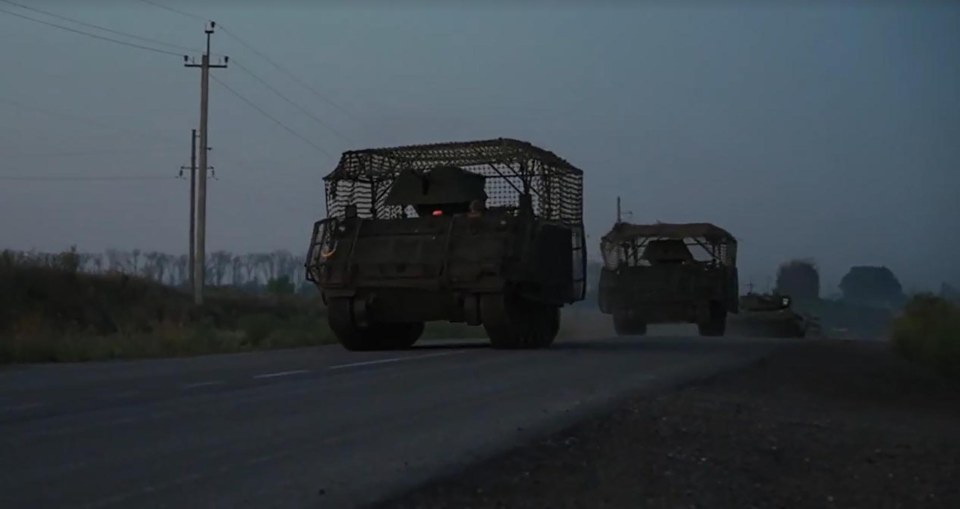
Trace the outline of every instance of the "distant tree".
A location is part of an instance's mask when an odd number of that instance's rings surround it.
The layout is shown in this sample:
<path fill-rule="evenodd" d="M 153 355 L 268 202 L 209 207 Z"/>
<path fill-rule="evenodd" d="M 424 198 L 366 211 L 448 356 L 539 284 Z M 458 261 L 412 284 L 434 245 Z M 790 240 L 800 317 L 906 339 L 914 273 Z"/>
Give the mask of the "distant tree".
<path fill-rule="evenodd" d="M 189 283 L 188 254 L 176 255 L 153 251 L 108 249 L 102 254 L 77 252 L 72 247 L 69 252 L 4 251 L 4 262 L 13 265 L 28 265 L 62 268 L 83 272 L 96 273 L 112 272 L 142 276 L 160 283 L 183 287 Z M 209 253 L 205 261 L 205 282 L 210 285 L 222 286 L 227 284 L 245 291 L 262 293 L 270 281 L 278 281 L 284 277 L 293 287 L 293 292 L 316 290 L 310 282 L 306 281 L 305 257 L 285 250 L 237 255 L 222 250 Z"/>
<path fill-rule="evenodd" d="M 795 259 L 780 265 L 777 273 L 775 291 L 790 296 L 796 300 L 815 300 L 820 298 L 820 277 L 818 268 L 813 260 L 803 259 Z"/>
<path fill-rule="evenodd" d="M 127 254 L 117 249 L 109 249 L 106 251 L 107 263 L 107 270 L 115 272 L 122 272 L 127 270 Z"/>
<path fill-rule="evenodd" d="M 889 268 L 882 266 L 853 266 L 842 279 L 840 285 L 844 300 L 855 303 L 887 307 L 900 305 L 906 300 L 901 283 Z"/>
<path fill-rule="evenodd" d="M 242 280 L 244 285 L 248 285 L 254 283 L 257 278 L 257 260 L 256 255 L 248 253 L 237 258 L 240 258 L 243 272 Z"/>
<path fill-rule="evenodd" d="M 289 276 L 283 275 L 277 278 L 269 280 L 266 286 L 267 291 L 271 294 L 278 295 L 292 295 L 295 291 L 295 287 Z"/>
<path fill-rule="evenodd" d="M 231 284 L 235 287 L 239 287 L 244 283 L 243 260 L 242 256 L 232 256 L 230 272 L 231 274 Z"/>
<path fill-rule="evenodd" d="M 130 269 L 132 272 L 132 274 L 140 274 L 141 267 L 140 266 L 140 258 L 142 253 L 140 249 L 135 249 L 128 255 L 131 265 Z"/>
<path fill-rule="evenodd" d="M 148 278 L 159 282 L 163 282 L 166 269 L 164 262 L 164 256 L 161 252 L 151 251 L 144 254 L 143 275 Z"/>
<path fill-rule="evenodd" d="M 174 270 L 176 274 L 174 278 L 174 285 L 179 286 L 186 286 L 189 281 L 189 255 L 186 254 L 175 257 L 173 261 Z"/>
<path fill-rule="evenodd" d="M 61 253 L 55 257 L 55 266 L 60 269 L 69 272 L 74 273 L 79 271 L 81 267 L 81 255 L 76 251 L 76 246 L 72 246 L 69 250 Z"/>
<path fill-rule="evenodd" d="M 90 259 L 92 263 L 93 269 L 96 273 L 103 273 L 104 256 L 101 254 L 90 254 Z"/>
<path fill-rule="evenodd" d="M 87 253 L 82 253 L 79 255 L 80 259 L 80 270 L 86 272 L 96 272 L 94 261 L 95 257 L 100 256 L 98 255 Z"/>
<path fill-rule="evenodd" d="M 210 254 L 210 267 L 212 283 L 217 286 L 221 286 L 225 279 L 228 270 L 232 263 L 233 255 L 225 250 L 219 250 Z"/>

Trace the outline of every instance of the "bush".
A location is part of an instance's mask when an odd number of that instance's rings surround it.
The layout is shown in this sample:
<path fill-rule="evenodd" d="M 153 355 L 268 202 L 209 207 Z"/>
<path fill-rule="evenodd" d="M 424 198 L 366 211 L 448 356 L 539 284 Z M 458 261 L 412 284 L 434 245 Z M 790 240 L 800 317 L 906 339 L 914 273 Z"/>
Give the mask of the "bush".
<path fill-rule="evenodd" d="M 940 297 L 928 294 L 913 297 L 894 321 L 891 340 L 896 351 L 905 357 L 928 365 L 945 374 L 960 377 L 960 306 Z"/>

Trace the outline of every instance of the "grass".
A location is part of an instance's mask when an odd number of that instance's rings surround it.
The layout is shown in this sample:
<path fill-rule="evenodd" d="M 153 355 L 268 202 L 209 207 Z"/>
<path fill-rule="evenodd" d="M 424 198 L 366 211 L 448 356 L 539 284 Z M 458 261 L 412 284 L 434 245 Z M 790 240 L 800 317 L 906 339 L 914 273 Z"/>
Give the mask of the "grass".
<path fill-rule="evenodd" d="M 257 296 L 226 288 L 210 288 L 205 294 L 205 304 L 198 309 L 187 292 L 141 278 L 120 274 L 91 274 L 80 272 L 77 254 L 71 251 L 57 255 L 31 256 L 5 251 L 0 253 L 0 351 L 0 363 L 61 362 L 187 356 L 321 345 L 337 342 L 326 320 L 325 308 L 319 298 L 294 295 Z M 457 338 L 485 338 L 484 328 L 444 322 L 427 323 L 424 339 Z"/>
<path fill-rule="evenodd" d="M 294 295 L 257 296 L 227 288 L 210 288 L 205 293 L 205 303 L 201 308 L 194 307 L 190 293 L 145 279 L 121 274 L 92 274 L 80 272 L 76 252 L 32 257 L 5 251 L 0 253 L 0 353 L 0 363 L 60 362 L 188 356 L 310 346 L 336 343 L 327 323 L 325 309 L 319 298 Z M 595 323 L 597 314 L 573 306 L 563 309 L 560 337 L 592 337 L 609 327 L 609 319 L 603 316 L 600 323 Z M 429 322 L 421 339 L 486 339 L 484 327 L 446 322 Z"/>
<path fill-rule="evenodd" d="M 55 362 L 182 356 L 318 345 L 336 341 L 327 325 L 324 309 L 317 298 L 294 296 L 254 296 L 227 289 L 213 288 L 207 294 L 204 306 L 195 308 L 188 293 L 144 279 L 120 274 L 89 274 L 78 272 L 75 252 L 35 258 L 2 251 L 0 255 L 0 353 L 0 363 Z"/>
<path fill-rule="evenodd" d="M 922 363 L 948 376 L 960 378 L 960 308 L 957 304 L 936 296 L 926 294 L 913 297 L 893 323 L 891 338 L 894 349 L 906 358 Z"/>

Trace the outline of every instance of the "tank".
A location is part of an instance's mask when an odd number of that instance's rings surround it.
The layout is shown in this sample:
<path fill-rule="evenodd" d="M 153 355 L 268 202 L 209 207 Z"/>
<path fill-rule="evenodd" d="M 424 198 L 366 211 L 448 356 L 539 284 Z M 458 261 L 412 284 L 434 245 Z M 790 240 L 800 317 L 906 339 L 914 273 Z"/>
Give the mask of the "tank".
<path fill-rule="evenodd" d="M 601 312 L 612 315 L 615 331 L 621 335 L 645 335 L 648 324 L 677 323 L 696 323 L 702 336 L 721 336 L 725 334 L 727 314 L 739 312 L 738 274 L 736 264 L 737 244 L 735 238 L 724 229 L 709 223 L 670 223 L 634 224 L 623 222 L 618 220 L 601 241 L 603 261 L 598 288 L 598 299 Z"/>
<path fill-rule="evenodd" d="M 778 293 L 757 294 L 751 291 L 740 297 L 740 312 L 736 319 L 731 322 L 729 330 L 739 335 L 759 337 L 804 337 L 810 332 L 818 331 L 818 325 L 813 318 L 797 312 L 792 306 L 793 302 L 790 296 Z"/>
<path fill-rule="evenodd" d="M 325 177 L 327 217 L 315 223 L 307 257 L 307 278 L 319 288 L 327 308 L 329 324 L 340 343 L 348 350 L 381 350 L 407 348 L 417 342 L 427 321 L 446 321 L 483 326 L 494 348 L 541 348 L 550 346 L 558 333 L 561 307 L 584 298 L 586 261 L 582 213 L 582 171 L 553 153 L 520 140 L 500 139 L 380 148 L 345 152 L 336 168 Z"/>

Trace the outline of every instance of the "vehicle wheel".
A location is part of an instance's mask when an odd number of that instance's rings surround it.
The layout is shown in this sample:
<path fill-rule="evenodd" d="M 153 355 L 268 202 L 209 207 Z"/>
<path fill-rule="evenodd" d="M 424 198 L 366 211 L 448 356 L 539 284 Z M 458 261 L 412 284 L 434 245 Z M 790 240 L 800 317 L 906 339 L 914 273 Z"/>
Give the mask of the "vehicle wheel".
<path fill-rule="evenodd" d="M 522 349 L 543 348 L 551 345 L 559 331 L 559 307 L 533 302 L 517 296 L 496 294 L 481 297 L 481 310 L 483 326 L 494 348 L 511 349 Z"/>
<path fill-rule="evenodd" d="M 341 346 L 353 352 L 365 352 L 384 349 L 384 338 L 386 330 L 381 324 L 363 326 L 357 325 L 357 321 L 353 311 L 353 299 L 347 298 L 336 298 L 327 303 L 327 322 Z"/>
<path fill-rule="evenodd" d="M 373 341 L 380 344 L 381 349 L 391 350 L 406 349 L 411 347 L 417 342 L 424 332 L 425 326 L 424 322 L 411 322 L 407 323 L 400 323 L 378 324 L 376 328 L 380 330 L 380 336 Z"/>
<path fill-rule="evenodd" d="M 626 313 L 616 313 L 613 315 L 614 327 L 616 334 L 621 336 L 630 335 L 642 335 L 646 334 L 647 327 L 646 323 Z"/>
<path fill-rule="evenodd" d="M 725 334 L 727 314 L 725 309 L 720 305 L 715 303 L 711 305 L 711 316 L 708 322 L 698 324 L 699 332 L 701 336 L 712 336 L 710 337 L 724 336 Z"/>
<path fill-rule="evenodd" d="M 544 332 L 541 336 L 541 342 L 538 346 L 542 348 L 549 347 L 554 341 L 559 333 L 560 325 L 560 311 L 559 307 L 547 305 L 542 305 L 543 309 L 540 311 L 543 322 Z"/>
<path fill-rule="evenodd" d="M 619 336 L 630 335 L 630 318 L 628 314 L 622 313 L 613 313 L 613 323 L 615 332 Z"/>
<path fill-rule="evenodd" d="M 352 299 L 348 298 L 332 298 L 328 300 L 327 309 L 327 317 L 330 328 L 341 345 L 348 350 L 355 351 L 361 351 L 369 349 L 367 338 L 364 330 L 356 325 L 353 314 L 352 305 Z"/>
<path fill-rule="evenodd" d="M 646 335 L 647 331 L 647 323 L 637 320 L 632 324 L 631 333 L 634 335 Z"/>

